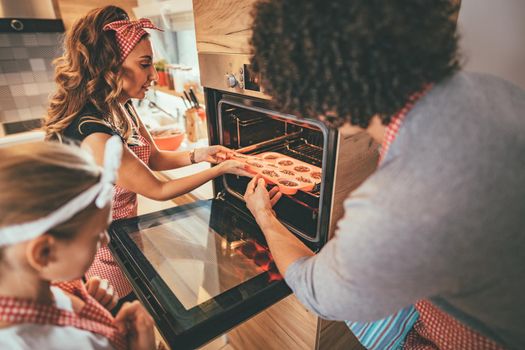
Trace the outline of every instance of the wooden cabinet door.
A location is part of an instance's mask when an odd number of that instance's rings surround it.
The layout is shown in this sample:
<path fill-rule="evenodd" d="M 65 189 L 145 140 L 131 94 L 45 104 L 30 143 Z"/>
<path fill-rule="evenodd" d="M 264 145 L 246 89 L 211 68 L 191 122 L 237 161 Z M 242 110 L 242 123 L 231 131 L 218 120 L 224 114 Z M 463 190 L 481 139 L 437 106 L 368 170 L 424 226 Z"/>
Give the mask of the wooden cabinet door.
<path fill-rule="evenodd" d="M 250 54 L 250 50 L 249 41 L 251 37 L 251 26 L 252 22 L 251 11 L 256 0 L 193 0 L 193 5 L 197 46 L 197 52 L 234 53 Z"/>

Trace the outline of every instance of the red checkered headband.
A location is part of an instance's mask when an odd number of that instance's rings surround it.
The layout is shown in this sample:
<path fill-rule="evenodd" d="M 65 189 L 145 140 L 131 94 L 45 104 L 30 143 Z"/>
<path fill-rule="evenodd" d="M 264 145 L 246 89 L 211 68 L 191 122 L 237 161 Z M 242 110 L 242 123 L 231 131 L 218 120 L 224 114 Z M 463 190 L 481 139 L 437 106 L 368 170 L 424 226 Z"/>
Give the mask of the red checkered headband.
<path fill-rule="evenodd" d="M 163 31 L 163 30 L 157 27 L 147 18 L 142 18 L 136 21 L 124 20 L 115 21 L 107 24 L 103 27 L 104 31 L 114 30 L 116 33 L 116 39 L 121 56 L 120 62 L 123 62 L 129 54 L 147 32 L 142 28 L 148 28 Z"/>

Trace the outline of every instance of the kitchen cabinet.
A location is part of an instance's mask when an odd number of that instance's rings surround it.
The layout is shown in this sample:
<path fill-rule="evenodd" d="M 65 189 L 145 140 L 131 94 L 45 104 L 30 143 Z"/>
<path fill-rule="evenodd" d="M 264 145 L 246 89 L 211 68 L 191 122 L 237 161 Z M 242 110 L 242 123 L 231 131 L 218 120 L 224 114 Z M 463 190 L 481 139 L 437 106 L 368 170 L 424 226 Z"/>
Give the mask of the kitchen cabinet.
<path fill-rule="evenodd" d="M 78 18 L 82 17 L 89 11 L 96 8 L 105 6 L 110 4 L 105 0 L 92 0 L 88 2 L 85 2 L 73 0 L 54 0 L 58 5 L 65 28 L 68 30 Z M 118 0 L 111 2 L 111 5 L 119 6 L 125 10 L 130 17 L 134 18 L 132 8 L 137 6 L 137 0 Z"/>
<path fill-rule="evenodd" d="M 195 21 L 195 27 L 198 52 L 229 53 L 250 53 L 249 41 L 251 37 L 251 28 L 252 20 L 250 14 L 252 8 L 256 0 L 193 0 L 193 5 Z"/>

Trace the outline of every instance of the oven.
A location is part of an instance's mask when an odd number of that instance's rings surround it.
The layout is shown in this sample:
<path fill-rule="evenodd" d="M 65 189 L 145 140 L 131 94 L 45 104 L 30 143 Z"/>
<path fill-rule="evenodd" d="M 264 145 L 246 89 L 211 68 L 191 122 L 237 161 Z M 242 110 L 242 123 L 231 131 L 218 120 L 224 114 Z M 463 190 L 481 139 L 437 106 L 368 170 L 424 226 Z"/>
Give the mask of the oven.
<path fill-rule="evenodd" d="M 164 339 L 175 348 L 196 348 L 241 323 L 290 294 L 289 290 L 276 268 L 263 236 L 243 200 L 243 194 L 250 179 L 227 174 L 212 180 L 215 198 L 115 222 L 110 227 L 111 249 L 133 285 L 136 293 L 153 316 Z M 343 214 L 343 202 L 350 192 L 375 170 L 378 159 L 378 146 L 366 133 L 343 135 L 319 121 L 283 113 L 272 109 L 270 99 L 259 86 L 259 78 L 251 73 L 248 55 L 209 54 L 199 53 L 199 60 L 207 114 L 209 143 L 227 146 L 248 157 L 259 159 L 269 152 L 274 152 L 320 170 L 320 180 L 311 188 L 283 196 L 274 208 L 278 218 L 313 251 L 318 251 L 334 233 L 337 221 Z"/>

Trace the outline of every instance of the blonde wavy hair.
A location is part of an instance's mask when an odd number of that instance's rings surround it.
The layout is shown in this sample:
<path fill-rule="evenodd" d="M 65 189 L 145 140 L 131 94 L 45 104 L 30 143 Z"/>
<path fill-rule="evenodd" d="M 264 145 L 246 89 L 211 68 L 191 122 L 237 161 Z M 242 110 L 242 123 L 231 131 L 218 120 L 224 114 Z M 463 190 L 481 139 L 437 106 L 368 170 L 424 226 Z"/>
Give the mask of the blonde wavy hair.
<path fill-rule="evenodd" d="M 91 103 L 102 115 L 102 119 L 93 116 L 90 120 L 104 124 L 118 132 L 122 138 L 128 141 L 132 138 L 134 129 L 133 123 L 123 110 L 118 100 L 123 91 L 122 75 L 119 49 L 115 37 L 115 31 L 104 31 L 103 27 L 108 23 L 129 18 L 124 10 L 114 5 L 92 10 L 83 17 L 76 21 L 65 37 L 63 55 L 55 60 L 55 81 L 57 85 L 57 92 L 52 96 L 43 128 L 47 139 L 62 139 L 62 133 L 78 115 L 87 103 Z"/>
<path fill-rule="evenodd" d="M 29 222 L 46 216 L 98 182 L 101 175 L 101 170 L 90 154 L 76 146 L 68 145 L 55 142 L 35 142 L 10 147 L 0 148 L 0 214 L 0 227 Z M 95 206 L 94 202 L 70 219 L 51 229 L 48 233 L 60 239 L 68 239 L 73 238 L 87 220 L 100 210 Z M 2 253 L 0 247 L 0 260 Z"/>

